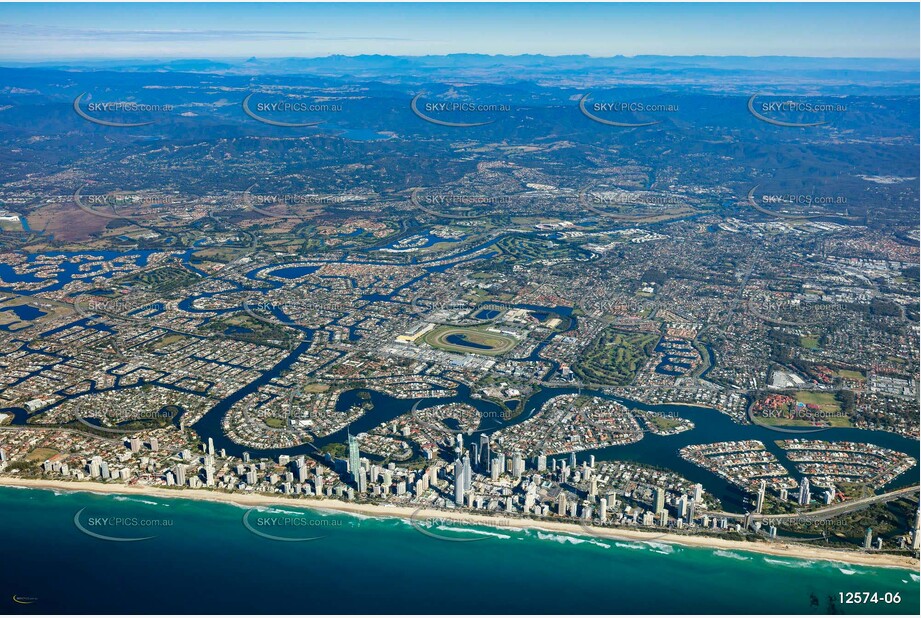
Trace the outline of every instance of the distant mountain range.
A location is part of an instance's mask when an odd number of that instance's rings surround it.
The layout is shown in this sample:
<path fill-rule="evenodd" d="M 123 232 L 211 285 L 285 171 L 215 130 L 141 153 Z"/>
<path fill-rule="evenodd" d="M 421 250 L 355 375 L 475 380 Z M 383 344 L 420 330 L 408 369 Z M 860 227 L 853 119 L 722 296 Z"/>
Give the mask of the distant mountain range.
<path fill-rule="evenodd" d="M 853 86 L 879 88 L 889 93 L 918 94 L 921 74 L 918 61 L 909 59 L 781 57 L 648 56 L 596 58 L 584 55 L 552 56 L 537 55 L 497 56 L 478 54 L 436 56 L 334 55 L 316 58 L 151 59 L 69 60 L 29 63 L 0 61 L 0 66 L 44 68 L 69 71 L 174 72 L 238 75 L 309 75 L 366 79 L 385 79 L 399 73 L 403 82 L 414 80 L 497 82 L 550 79 L 588 86 L 619 83 L 697 85 L 731 89 L 735 86 L 772 85 L 799 85 L 803 87 L 830 87 Z"/>

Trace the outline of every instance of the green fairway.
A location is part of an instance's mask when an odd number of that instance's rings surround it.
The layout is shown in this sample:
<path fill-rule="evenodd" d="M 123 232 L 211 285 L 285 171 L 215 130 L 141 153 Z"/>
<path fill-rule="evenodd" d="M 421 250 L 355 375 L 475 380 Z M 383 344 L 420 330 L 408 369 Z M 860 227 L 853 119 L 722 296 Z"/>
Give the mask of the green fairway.
<path fill-rule="evenodd" d="M 836 414 L 841 412 L 841 406 L 834 393 L 830 392 L 803 391 L 802 390 L 795 393 L 797 401 L 807 404 L 816 404 L 823 412 Z"/>
<path fill-rule="evenodd" d="M 806 336 L 800 337 L 800 346 L 804 348 L 814 350 L 820 348 L 819 338 L 816 336 L 809 335 L 811 336 Z"/>
<path fill-rule="evenodd" d="M 631 333 L 619 332 L 608 326 L 598 337 L 572 370 L 585 382 L 615 385 L 625 385 L 630 383 L 649 356 L 659 338 L 659 333 Z"/>

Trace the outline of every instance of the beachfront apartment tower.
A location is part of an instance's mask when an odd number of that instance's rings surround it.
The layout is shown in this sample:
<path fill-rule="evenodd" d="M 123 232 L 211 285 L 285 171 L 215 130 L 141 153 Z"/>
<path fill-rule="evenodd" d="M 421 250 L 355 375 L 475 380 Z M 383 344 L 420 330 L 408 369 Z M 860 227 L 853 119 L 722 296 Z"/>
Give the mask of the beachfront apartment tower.
<path fill-rule="evenodd" d="M 349 433 L 347 434 L 348 448 L 348 461 L 349 471 L 353 482 L 357 487 L 359 483 L 360 461 L 360 453 L 357 439 Z"/>

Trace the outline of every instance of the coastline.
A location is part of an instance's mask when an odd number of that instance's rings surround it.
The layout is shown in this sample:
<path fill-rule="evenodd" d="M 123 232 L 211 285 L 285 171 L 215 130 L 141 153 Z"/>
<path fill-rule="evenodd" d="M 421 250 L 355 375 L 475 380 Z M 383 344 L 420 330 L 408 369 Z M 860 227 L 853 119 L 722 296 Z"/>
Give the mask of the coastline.
<path fill-rule="evenodd" d="M 158 487 L 75 481 L 12 478 L 0 476 L 0 487 L 8 487 L 118 495 L 140 495 L 162 498 L 217 502 L 244 507 L 289 505 L 316 511 L 327 511 L 368 516 L 405 519 L 424 518 L 441 518 L 494 528 L 522 530 L 528 529 L 625 541 L 652 541 L 706 549 L 747 552 L 806 560 L 815 560 L 883 568 L 896 568 L 919 572 L 919 562 L 910 557 L 813 547 L 799 544 L 779 543 L 774 544 L 741 542 L 699 535 L 665 534 L 636 530 L 593 527 L 590 532 L 575 523 L 496 517 L 461 511 L 448 511 L 421 507 L 391 506 L 352 503 L 329 498 L 322 499 L 288 498 L 282 495 L 248 494 L 195 489 L 172 490 Z"/>

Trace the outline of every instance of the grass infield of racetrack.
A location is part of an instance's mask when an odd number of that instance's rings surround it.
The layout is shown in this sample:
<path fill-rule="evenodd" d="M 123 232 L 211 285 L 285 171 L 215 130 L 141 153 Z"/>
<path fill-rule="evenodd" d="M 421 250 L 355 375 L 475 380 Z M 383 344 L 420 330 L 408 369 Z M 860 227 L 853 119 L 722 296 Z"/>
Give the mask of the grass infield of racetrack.
<path fill-rule="evenodd" d="M 441 326 L 424 335 L 423 341 L 434 348 L 453 352 L 477 354 L 491 356 L 497 356 L 505 353 L 515 348 L 518 342 L 515 338 L 503 334 L 488 332 L 482 327 L 467 327 Z M 450 335 L 461 335 L 466 341 L 483 346 L 488 346 L 488 350 L 445 341 Z"/>

